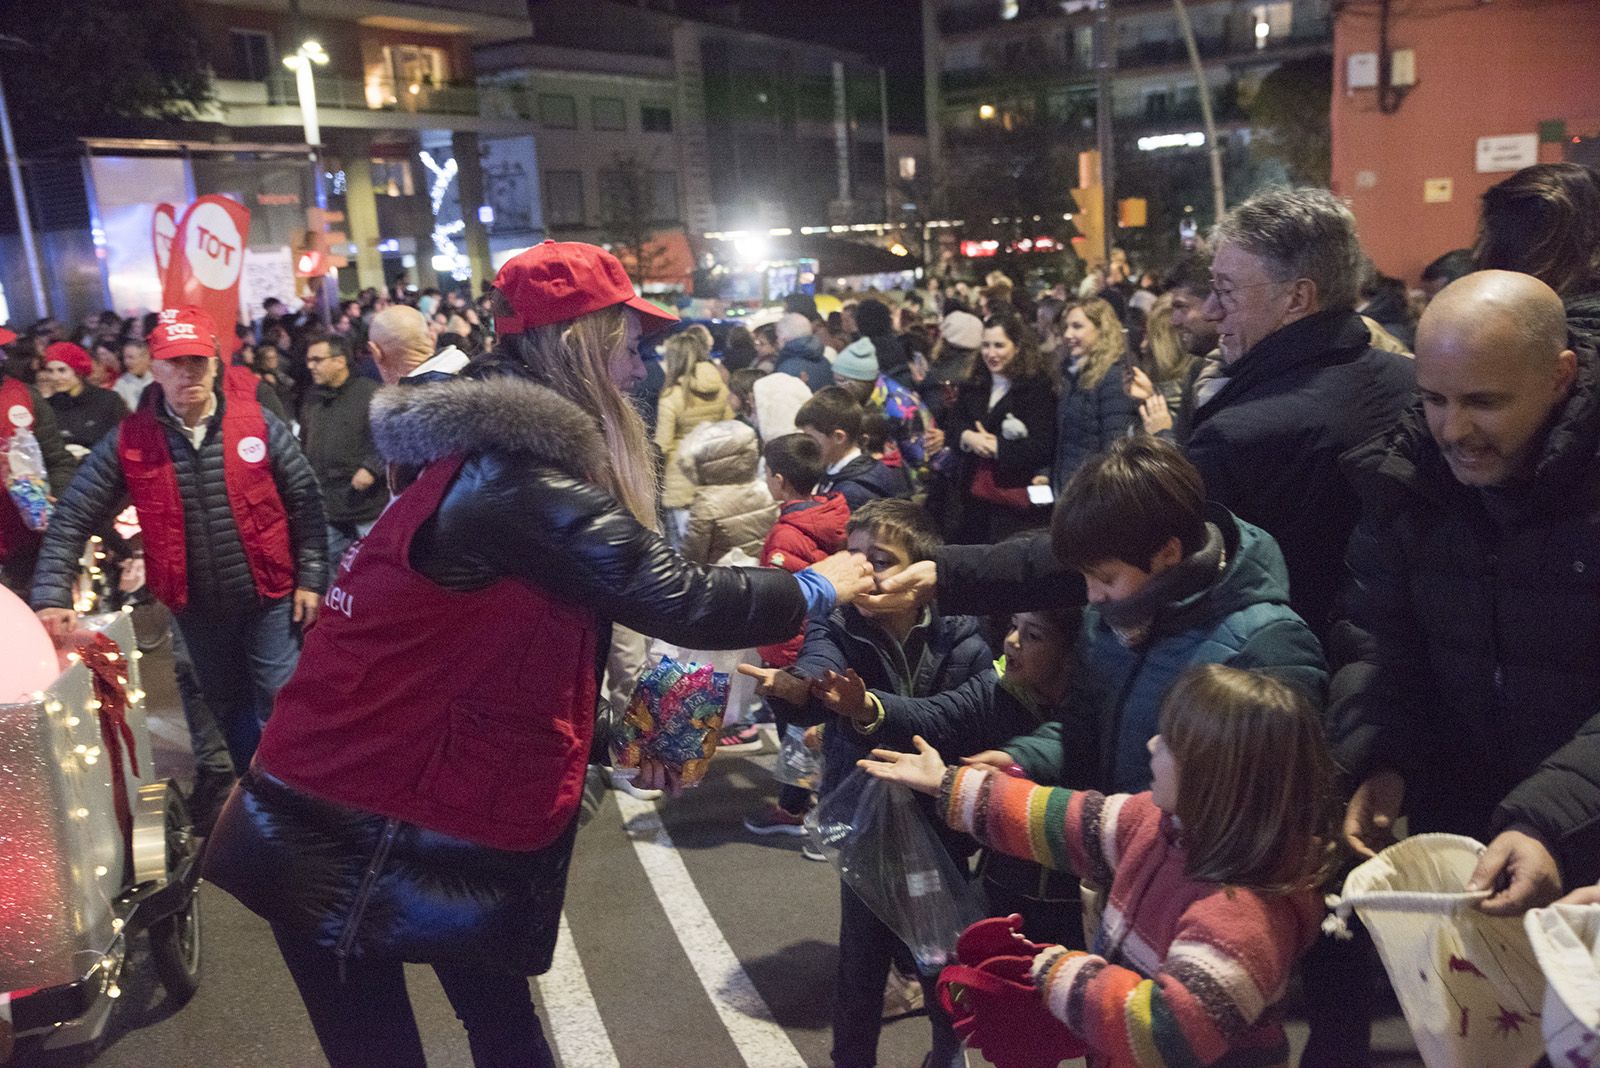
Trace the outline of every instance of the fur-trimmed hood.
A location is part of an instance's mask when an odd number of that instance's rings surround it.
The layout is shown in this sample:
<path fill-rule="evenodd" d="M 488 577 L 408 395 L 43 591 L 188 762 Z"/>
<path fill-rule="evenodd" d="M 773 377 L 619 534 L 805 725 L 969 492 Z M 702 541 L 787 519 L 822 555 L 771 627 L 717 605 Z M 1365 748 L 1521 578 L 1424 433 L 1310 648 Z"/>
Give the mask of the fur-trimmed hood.
<path fill-rule="evenodd" d="M 603 482 L 609 456 L 597 421 L 575 404 L 545 386 L 518 377 L 498 376 L 480 380 L 460 378 L 417 386 L 390 386 L 377 391 L 370 409 L 372 433 L 379 452 L 387 462 L 419 466 L 453 454 L 491 451 L 524 455 L 538 463 L 551 465 L 592 482 Z"/>

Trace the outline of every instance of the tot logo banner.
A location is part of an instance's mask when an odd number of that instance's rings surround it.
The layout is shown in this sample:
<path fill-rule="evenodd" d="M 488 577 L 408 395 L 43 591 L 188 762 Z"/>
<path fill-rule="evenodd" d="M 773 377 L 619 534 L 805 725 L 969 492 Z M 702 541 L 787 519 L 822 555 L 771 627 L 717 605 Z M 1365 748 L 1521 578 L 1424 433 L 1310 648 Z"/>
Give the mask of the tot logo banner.
<path fill-rule="evenodd" d="M 178 223 L 170 244 L 170 255 L 163 279 L 163 305 L 169 309 L 191 305 L 204 309 L 215 323 L 225 356 L 231 354 L 238 344 L 230 344 L 239 315 L 238 291 L 243 270 L 245 246 L 249 232 L 250 212 L 237 202 L 219 195 L 205 195 L 188 208 Z M 158 212 L 156 235 L 158 262 L 160 258 L 160 216 Z"/>

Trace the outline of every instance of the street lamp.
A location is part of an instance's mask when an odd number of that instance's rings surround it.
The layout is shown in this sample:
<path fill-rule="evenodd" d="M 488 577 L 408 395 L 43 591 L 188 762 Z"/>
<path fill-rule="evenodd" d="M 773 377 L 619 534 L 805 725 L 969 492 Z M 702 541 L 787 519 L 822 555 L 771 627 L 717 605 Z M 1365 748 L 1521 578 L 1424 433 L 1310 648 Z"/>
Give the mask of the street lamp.
<path fill-rule="evenodd" d="M 295 72 L 297 90 L 306 142 L 309 147 L 309 159 L 312 167 L 315 199 L 318 209 L 327 210 L 327 199 L 324 170 L 320 160 L 321 143 L 314 83 L 312 74 L 313 66 L 326 66 L 329 61 L 329 56 L 319 42 L 308 38 L 295 52 L 283 58 L 284 65 Z M 331 325 L 331 305 L 335 290 L 326 274 L 322 280 L 322 317 L 325 325 Z"/>
<path fill-rule="evenodd" d="M 991 104 L 981 104 L 978 110 L 979 118 L 986 121 L 994 119 L 996 115 L 996 108 Z"/>
<path fill-rule="evenodd" d="M 306 142 L 314 149 L 321 145 L 314 84 L 312 74 L 313 65 L 326 66 L 330 58 L 318 41 L 306 40 L 296 51 L 283 59 L 284 65 L 295 72 L 297 90 Z"/>
<path fill-rule="evenodd" d="M 34 235 L 3 86 L 0 81 L 0 145 L 3 149 L 17 217 L 20 236 L 34 299 L 34 317 L 43 319 L 48 313 L 39 255 Z M 0 51 L 32 50 L 33 46 L 25 40 L 0 34 Z"/>

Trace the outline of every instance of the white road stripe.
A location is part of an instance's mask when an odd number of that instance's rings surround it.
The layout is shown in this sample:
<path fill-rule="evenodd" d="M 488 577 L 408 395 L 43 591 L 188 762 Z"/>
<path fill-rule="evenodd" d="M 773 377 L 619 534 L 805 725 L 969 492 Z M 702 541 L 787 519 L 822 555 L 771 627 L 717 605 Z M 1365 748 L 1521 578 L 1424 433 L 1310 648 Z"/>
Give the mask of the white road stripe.
<path fill-rule="evenodd" d="M 620 1063 L 610 1040 L 591 990 L 566 917 L 564 911 L 560 918 L 559 933 L 550 971 L 536 978 L 545 1013 L 548 1035 L 566 1068 L 620 1068 Z"/>
<path fill-rule="evenodd" d="M 654 805 L 634 799 L 619 791 L 613 794 L 629 835 L 653 889 L 689 961 L 742 1058 L 748 1068 L 805 1068 L 806 1063 L 783 1028 L 776 1023 L 770 1010 L 720 931 L 663 824 Z"/>

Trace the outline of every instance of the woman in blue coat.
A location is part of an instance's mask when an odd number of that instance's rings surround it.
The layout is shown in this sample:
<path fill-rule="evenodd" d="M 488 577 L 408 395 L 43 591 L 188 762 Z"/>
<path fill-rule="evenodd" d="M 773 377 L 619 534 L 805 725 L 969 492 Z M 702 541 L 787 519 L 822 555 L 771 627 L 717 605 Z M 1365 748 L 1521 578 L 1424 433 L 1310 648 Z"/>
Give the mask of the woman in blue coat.
<path fill-rule="evenodd" d="M 1129 434 L 1138 421 L 1137 407 L 1125 391 L 1122 366 L 1128 350 L 1125 333 L 1111 305 L 1100 298 L 1068 303 L 1058 319 L 1063 355 L 1059 398 L 1056 411 L 1056 439 L 1050 484 L 1058 495 L 1086 459 L 1105 450 L 1114 441 Z"/>

